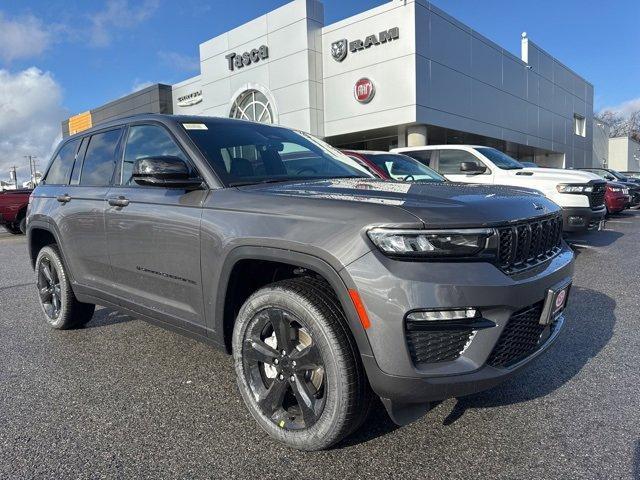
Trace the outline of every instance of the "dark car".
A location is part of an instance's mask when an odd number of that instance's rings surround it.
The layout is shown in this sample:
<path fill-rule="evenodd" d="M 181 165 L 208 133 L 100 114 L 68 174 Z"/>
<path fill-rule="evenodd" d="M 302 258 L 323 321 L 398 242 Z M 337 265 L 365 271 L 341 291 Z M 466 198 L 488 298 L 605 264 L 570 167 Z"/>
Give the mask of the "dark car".
<path fill-rule="evenodd" d="M 548 348 L 558 336 L 564 322 L 563 312 L 573 273 L 573 253 L 563 241 L 560 207 L 541 195 L 511 187 L 387 181 L 374 178 L 356 162 L 310 135 L 280 127 L 221 118 L 186 116 L 142 115 L 111 121 L 65 139 L 57 149 L 42 182 L 33 193 L 27 223 L 29 250 L 44 318 L 53 329 L 70 329 L 90 322 L 96 304 L 112 307 L 205 341 L 233 355 L 239 391 L 256 422 L 273 437 L 290 446 L 307 450 L 326 448 L 357 429 L 365 421 L 374 394 L 379 396 L 393 420 L 402 425 L 423 415 L 435 401 L 485 390 L 505 380 Z"/>
<path fill-rule="evenodd" d="M 417 182 L 446 182 L 447 180 L 435 171 L 412 157 L 400 154 L 379 151 L 357 150 L 342 150 L 343 153 L 352 158 L 367 169 L 371 173 L 378 178 L 401 181 Z"/>
<path fill-rule="evenodd" d="M 640 205 L 640 183 L 632 179 L 613 169 L 597 168 L 580 168 L 580 170 L 592 172 L 600 176 L 610 182 L 614 182 L 625 185 L 629 190 L 630 201 L 629 206 L 634 207 Z"/>
<path fill-rule="evenodd" d="M 624 172 L 619 172 L 623 175 L 630 181 L 640 184 L 640 172 L 638 171 L 622 171 Z"/>
<path fill-rule="evenodd" d="M 9 232 L 15 235 L 24 234 L 26 231 L 26 216 L 29 199 L 32 189 L 18 189 L 16 190 L 8 190 L 0 191 L 0 226 L 2 226 Z"/>
<path fill-rule="evenodd" d="M 615 182 L 607 182 L 605 193 L 605 204 L 607 209 L 607 213 L 610 214 L 618 213 L 630 207 L 631 203 L 631 198 L 629 194 L 629 190 L 626 184 Z"/>

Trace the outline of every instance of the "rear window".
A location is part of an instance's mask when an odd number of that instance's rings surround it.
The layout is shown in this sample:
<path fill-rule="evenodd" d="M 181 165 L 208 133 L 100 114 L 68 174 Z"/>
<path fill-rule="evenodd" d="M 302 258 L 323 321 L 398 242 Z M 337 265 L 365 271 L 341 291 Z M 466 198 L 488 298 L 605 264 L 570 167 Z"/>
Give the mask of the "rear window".
<path fill-rule="evenodd" d="M 116 160 L 116 151 L 121 133 L 121 129 L 117 129 L 95 134 L 90 138 L 84 160 L 80 181 L 80 185 L 91 186 L 105 186 L 109 185 L 115 168 Z"/>
<path fill-rule="evenodd" d="M 78 138 L 65 144 L 60 150 L 52 162 L 46 177 L 43 183 L 51 185 L 64 185 L 68 184 L 72 168 L 73 168 L 77 148 L 80 141 Z"/>

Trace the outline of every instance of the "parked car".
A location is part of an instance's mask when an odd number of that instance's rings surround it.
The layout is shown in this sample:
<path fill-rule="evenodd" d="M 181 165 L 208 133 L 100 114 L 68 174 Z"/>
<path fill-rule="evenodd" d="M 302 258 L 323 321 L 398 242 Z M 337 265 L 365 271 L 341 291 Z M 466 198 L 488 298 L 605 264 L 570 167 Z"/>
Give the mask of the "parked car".
<path fill-rule="evenodd" d="M 0 191 L 0 226 L 2 226 L 9 232 L 15 235 L 24 234 L 26 231 L 26 216 L 27 208 L 32 190 L 28 189 L 15 189 L 13 190 L 6 190 Z"/>
<path fill-rule="evenodd" d="M 625 184 L 614 182 L 607 182 L 605 197 L 605 203 L 608 214 L 618 213 L 630 207 L 631 203 L 631 197 L 627 185 Z"/>
<path fill-rule="evenodd" d="M 90 321 L 97 303 L 176 329 L 233 354 L 239 392 L 259 427 L 286 445 L 305 450 L 325 449 L 357 429 L 365 421 L 374 393 L 380 397 L 394 422 L 405 424 L 424 414 L 432 402 L 485 390 L 508 378 L 548 348 L 559 335 L 573 271 L 573 251 L 561 240 L 561 210 L 553 201 L 524 189 L 485 185 L 383 181 L 375 178 L 356 162 L 309 135 L 280 127 L 223 118 L 191 116 L 139 115 L 106 123 L 65 139 L 57 149 L 41 184 L 34 190 L 28 216 L 28 245 L 44 319 L 54 329 L 76 328 Z"/>
<path fill-rule="evenodd" d="M 613 169 L 597 168 L 582 168 L 579 170 L 591 172 L 608 181 L 625 185 L 629 189 L 630 201 L 630 206 L 634 207 L 640 205 L 640 183 Z"/>
<path fill-rule="evenodd" d="M 448 179 L 455 182 L 510 185 L 537 189 L 547 197 L 562 207 L 563 223 L 564 232 L 572 232 L 600 228 L 606 212 L 604 201 L 606 183 L 595 174 L 571 170 L 544 168 L 526 168 L 519 162 L 495 148 L 469 145 L 433 145 L 431 146 L 395 148 L 391 152 L 404 154 L 414 158 L 429 166 Z"/>
<path fill-rule="evenodd" d="M 379 151 L 351 150 L 342 150 L 343 153 L 350 157 L 363 166 L 371 173 L 378 178 L 403 181 L 418 181 L 422 182 L 427 181 L 444 182 L 448 180 L 427 166 L 416 160 L 410 157 L 405 155 Z"/>

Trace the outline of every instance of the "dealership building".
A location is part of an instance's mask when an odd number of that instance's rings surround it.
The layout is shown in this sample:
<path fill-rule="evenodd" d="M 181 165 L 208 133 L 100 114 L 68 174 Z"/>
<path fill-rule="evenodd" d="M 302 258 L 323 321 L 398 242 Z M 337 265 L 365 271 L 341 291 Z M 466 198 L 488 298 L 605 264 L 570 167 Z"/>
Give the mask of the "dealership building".
<path fill-rule="evenodd" d="M 117 117 L 149 112 L 232 117 L 277 124 L 310 132 L 339 147 L 386 150 L 393 147 L 451 143 L 464 143 L 494 146 L 516 158 L 554 167 L 592 166 L 593 148 L 593 85 L 522 34 L 519 58 L 425 0 L 397 0 L 325 26 L 323 4 L 317 0 L 296 0 L 199 45 L 200 74 L 173 85 L 157 84 L 62 122 L 65 135 Z"/>

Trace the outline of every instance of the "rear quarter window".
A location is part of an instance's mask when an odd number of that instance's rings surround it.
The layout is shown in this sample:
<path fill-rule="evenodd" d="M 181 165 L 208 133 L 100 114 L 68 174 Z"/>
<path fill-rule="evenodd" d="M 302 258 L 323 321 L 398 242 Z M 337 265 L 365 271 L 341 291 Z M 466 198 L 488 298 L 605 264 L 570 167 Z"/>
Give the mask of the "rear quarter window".
<path fill-rule="evenodd" d="M 68 184 L 71 173 L 74 163 L 77 149 L 80 139 L 75 139 L 65 144 L 58 152 L 53 160 L 43 183 L 50 185 L 64 185 Z"/>

